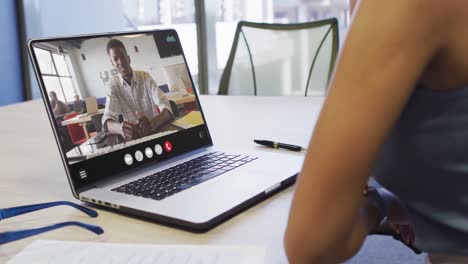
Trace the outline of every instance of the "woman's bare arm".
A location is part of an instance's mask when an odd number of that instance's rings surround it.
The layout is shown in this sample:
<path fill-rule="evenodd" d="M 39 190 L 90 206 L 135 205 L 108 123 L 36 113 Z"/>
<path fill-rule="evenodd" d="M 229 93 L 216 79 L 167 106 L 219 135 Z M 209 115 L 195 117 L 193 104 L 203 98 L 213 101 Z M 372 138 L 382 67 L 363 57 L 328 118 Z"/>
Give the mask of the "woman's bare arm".
<path fill-rule="evenodd" d="M 290 263 L 336 263 L 352 256 L 358 251 L 368 231 L 369 222 L 366 209 L 363 205 L 362 192 L 380 148 L 392 127 L 402 111 L 419 79 L 434 55 L 443 48 L 446 31 L 445 24 L 450 20 L 448 3 L 457 1 L 415 0 L 401 0 L 385 1 L 363 0 L 356 11 L 354 19 L 331 84 L 327 98 L 312 137 L 301 174 L 298 180 L 285 237 L 285 247 Z"/>

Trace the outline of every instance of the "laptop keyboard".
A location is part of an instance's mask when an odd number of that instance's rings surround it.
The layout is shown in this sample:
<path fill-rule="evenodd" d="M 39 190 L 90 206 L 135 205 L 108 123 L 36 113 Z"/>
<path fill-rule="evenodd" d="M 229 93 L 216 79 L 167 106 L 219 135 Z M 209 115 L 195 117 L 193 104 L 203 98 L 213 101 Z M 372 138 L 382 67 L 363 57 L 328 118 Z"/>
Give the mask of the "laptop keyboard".
<path fill-rule="evenodd" d="M 208 180 L 255 160 L 257 157 L 244 156 L 240 155 L 232 155 L 220 152 L 212 152 L 167 169 L 139 179 L 113 189 L 111 190 L 118 192 L 151 199 L 161 200 Z"/>

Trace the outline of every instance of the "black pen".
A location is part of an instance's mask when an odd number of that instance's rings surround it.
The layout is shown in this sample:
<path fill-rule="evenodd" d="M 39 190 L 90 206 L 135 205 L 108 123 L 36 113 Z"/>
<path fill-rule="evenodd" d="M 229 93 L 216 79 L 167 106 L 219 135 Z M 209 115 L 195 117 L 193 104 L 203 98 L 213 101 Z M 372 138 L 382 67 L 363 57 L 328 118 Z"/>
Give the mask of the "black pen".
<path fill-rule="evenodd" d="M 297 152 L 305 150 L 306 149 L 299 146 L 288 144 L 276 142 L 265 140 L 254 140 L 255 143 L 265 146 L 277 149 L 280 148 L 287 149 L 293 151 L 297 151 Z"/>

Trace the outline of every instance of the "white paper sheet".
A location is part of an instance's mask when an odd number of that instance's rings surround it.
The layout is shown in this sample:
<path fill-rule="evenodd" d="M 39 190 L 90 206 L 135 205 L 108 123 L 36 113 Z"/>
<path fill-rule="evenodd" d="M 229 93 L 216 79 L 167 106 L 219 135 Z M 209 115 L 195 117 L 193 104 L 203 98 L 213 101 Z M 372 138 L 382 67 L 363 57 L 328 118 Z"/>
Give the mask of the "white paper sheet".
<path fill-rule="evenodd" d="M 179 245 L 160 245 L 126 244 L 96 243 L 40 240 L 36 240 L 8 262 L 11 264 L 43 264 L 41 263 L 53 264 L 57 263 L 78 264 L 98 263 L 103 264 L 160 264 L 251 264 L 264 263 L 265 251 L 264 247 L 252 246 L 201 246 Z"/>

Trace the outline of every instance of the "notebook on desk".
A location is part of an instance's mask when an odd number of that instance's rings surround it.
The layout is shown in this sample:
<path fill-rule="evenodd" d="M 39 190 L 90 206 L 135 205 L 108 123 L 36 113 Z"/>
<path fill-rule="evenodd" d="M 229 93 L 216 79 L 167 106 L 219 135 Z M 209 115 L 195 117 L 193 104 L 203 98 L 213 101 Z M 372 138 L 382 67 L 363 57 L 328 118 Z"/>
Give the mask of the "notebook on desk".
<path fill-rule="evenodd" d="M 299 156 L 267 152 L 247 152 L 243 150 L 220 149 L 214 146 L 197 93 L 194 93 L 195 110 L 188 113 L 180 113 L 179 118 L 163 127 L 159 126 L 170 121 L 173 114 L 166 95 L 159 87 L 168 84 L 163 73 L 164 65 L 181 63 L 186 66 L 184 75 L 191 76 L 177 33 L 173 30 L 157 30 L 41 39 L 29 41 L 29 50 L 40 85 L 42 94 L 73 194 L 79 200 L 107 207 L 129 214 L 150 218 L 166 224 L 198 232 L 207 230 L 276 192 L 292 184 L 301 167 L 303 158 Z M 58 130 L 47 94 L 53 87 L 48 87 L 44 81 L 41 66 L 47 65 L 40 60 L 45 56 L 37 56 L 46 51 L 58 52 L 60 56 L 64 56 L 77 81 L 73 83 L 81 87 L 68 86 L 66 93 L 80 93 L 81 98 L 86 98 L 88 112 L 93 112 L 89 98 L 106 97 L 105 111 L 98 121 L 105 133 L 121 140 L 111 143 L 99 145 L 92 143 L 92 139 L 80 140 L 80 127 L 66 130 Z M 73 133 L 75 148 L 69 151 L 64 146 L 67 132 Z M 89 122 L 81 126 L 85 129 L 94 124 Z M 81 54 L 86 54 L 87 59 L 83 60 Z M 191 87 L 195 87 L 191 78 Z"/>
<path fill-rule="evenodd" d="M 182 128 L 185 129 L 196 126 L 202 123 L 203 123 L 203 118 L 200 111 L 191 111 L 191 112 L 184 116 L 174 121 L 173 124 L 174 125 Z"/>

